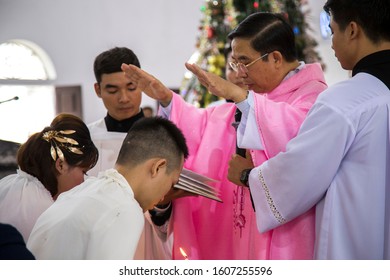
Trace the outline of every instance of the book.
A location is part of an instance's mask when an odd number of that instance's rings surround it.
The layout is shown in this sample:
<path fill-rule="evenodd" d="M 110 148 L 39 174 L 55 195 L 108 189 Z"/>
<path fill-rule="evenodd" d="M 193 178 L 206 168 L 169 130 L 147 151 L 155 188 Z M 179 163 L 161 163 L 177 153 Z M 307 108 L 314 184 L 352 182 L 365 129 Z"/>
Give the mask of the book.
<path fill-rule="evenodd" d="M 192 171 L 187 169 L 183 169 L 180 175 L 178 183 L 174 185 L 174 187 L 180 189 L 196 194 L 203 196 L 210 199 L 215 200 L 219 202 L 223 202 L 219 196 L 219 192 L 211 184 L 218 181 L 213 179 L 212 179 Z"/>

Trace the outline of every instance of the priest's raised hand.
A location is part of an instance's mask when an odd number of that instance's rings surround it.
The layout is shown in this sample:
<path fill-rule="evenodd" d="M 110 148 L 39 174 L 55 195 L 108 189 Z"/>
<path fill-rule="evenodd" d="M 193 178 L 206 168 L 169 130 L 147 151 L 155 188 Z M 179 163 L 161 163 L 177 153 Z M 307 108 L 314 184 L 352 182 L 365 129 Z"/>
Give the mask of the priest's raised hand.
<path fill-rule="evenodd" d="M 231 82 L 224 79 L 213 73 L 208 72 L 202 69 L 196 64 L 185 63 L 186 68 L 194 74 L 198 79 L 200 83 L 208 89 L 211 93 L 215 95 L 229 100 L 233 100 L 236 104 L 246 99 L 247 95 L 247 90 L 242 88 L 243 87 L 238 86 Z"/>
<path fill-rule="evenodd" d="M 171 101 L 173 92 L 168 88 L 160 81 L 156 78 L 145 71 L 141 69 L 134 65 L 129 64 L 122 64 L 122 69 L 124 73 L 130 80 L 133 83 L 138 87 L 146 94 L 150 97 L 157 100 L 164 107 L 168 106 Z"/>

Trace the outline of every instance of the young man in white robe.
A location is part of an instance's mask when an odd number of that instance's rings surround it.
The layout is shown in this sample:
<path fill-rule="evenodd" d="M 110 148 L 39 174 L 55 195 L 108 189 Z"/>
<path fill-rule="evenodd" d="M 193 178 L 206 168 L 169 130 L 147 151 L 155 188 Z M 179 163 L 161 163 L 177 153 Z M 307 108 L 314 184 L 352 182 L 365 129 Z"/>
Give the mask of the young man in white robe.
<path fill-rule="evenodd" d="M 305 119 L 297 136 L 288 143 L 286 152 L 280 153 L 249 172 L 249 186 L 255 204 L 258 228 L 262 233 L 288 222 L 316 205 L 316 236 L 314 258 L 319 259 L 390 259 L 390 117 L 390 2 L 386 0 L 328 0 L 323 8 L 331 15 L 330 26 L 333 32 L 332 47 L 342 67 L 347 70 L 352 70 L 352 78 L 331 87 L 320 95 Z M 242 94 L 242 89 L 230 87 L 214 76 L 193 65 L 187 65 L 214 94 L 227 98 Z M 239 173 L 249 165 L 243 157 L 235 156 L 229 163 L 229 177 L 232 182 L 239 181 Z M 244 131 L 243 137 L 254 137 L 261 132 L 240 127 L 238 131 Z M 240 148 L 253 148 L 245 145 Z"/>
<path fill-rule="evenodd" d="M 153 208 L 178 181 L 184 162 L 188 155 L 188 150 L 185 139 L 181 131 L 171 122 L 162 118 L 144 118 L 133 125 L 123 142 L 115 167 L 99 173 L 99 177 L 90 177 L 85 182 L 60 196 L 54 204 L 39 217 L 28 240 L 27 246 L 37 259 L 79 260 L 84 259 L 125 259 L 129 260 L 134 258 L 138 242 L 144 227 L 144 212 Z"/>
<path fill-rule="evenodd" d="M 135 122 L 144 117 L 144 114 L 141 107 L 142 93 L 141 89 L 131 82 L 124 74 L 121 69 L 122 62 L 140 67 L 140 63 L 138 58 L 132 50 L 126 47 L 114 47 L 101 53 L 95 58 L 93 66 L 96 80 L 94 87 L 96 95 L 101 99 L 107 111 L 107 115 L 103 118 L 96 121 L 88 125 L 92 139 L 99 151 L 99 159 L 94 168 L 88 171 L 88 175 L 97 176 L 99 172 L 113 168 L 119 152 L 119 150 L 128 130 L 132 127 Z M 135 259 L 171 259 L 172 241 L 162 242 L 155 231 L 149 214 L 145 213 L 146 223 L 135 255 Z"/>
<path fill-rule="evenodd" d="M 126 78 L 121 70 L 120 65 L 124 62 L 140 67 L 140 63 L 133 51 L 125 47 L 116 47 L 100 53 L 95 59 L 94 64 L 94 72 L 96 80 L 94 87 L 96 95 L 101 99 L 107 111 L 106 116 L 88 125 L 93 140 L 99 151 L 99 159 L 95 167 L 88 172 L 88 175 L 96 176 L 99 172 L 113 167 L 117 158 L 122 143 L 128 131 L 136 121 L 144 117 L 144 115 L 140 106 L 142 98 L 142 91 L 133 84 Z"/>

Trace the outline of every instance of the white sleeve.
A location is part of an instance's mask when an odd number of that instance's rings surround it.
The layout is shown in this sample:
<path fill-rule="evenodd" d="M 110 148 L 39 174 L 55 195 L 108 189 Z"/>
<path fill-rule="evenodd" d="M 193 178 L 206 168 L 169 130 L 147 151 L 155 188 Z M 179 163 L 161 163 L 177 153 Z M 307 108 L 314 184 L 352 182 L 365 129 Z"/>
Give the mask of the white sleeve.
<path fill-rule="evenodd" d="M 141 209 L 135 203 L 133 204 L 119 207 L 110 211 L 103 216 L 95 226 L 91 234 L 86 255 L 86 259 L 95 260 L 103 259 L 110 260 L 128 260 L 133 259 L 142 231 L 143 231 L 145 219 Z"/>
<path fill-rule="evenodd" d="M 350 145 L 353 138 L 353 129 L 342 115 L 325 106 L 315 105 L 305 120 L 297 136 L 288 143 L 286 152 L 277 155 L 251 171 L 249 178 L 249 184 L 255 206 L 257 226 L 260 232 L 264 232 L 293 219 L 307 211 L 321 200 L 331 183 L 338 169 L 346 148 Z"/>
<path fill-rule="evenodd" d="M 36 179 L 27 179 L 26 177 L 34 178 L 29 175 L 20 175 L 25 173 L 18 169 L 18 174 L 13 174 L 5 177 L 1 180 L 0 203 L 0 220 L 1 222 L 10 224 L 16 228 L 21 234 L 26 242 L 39 216 L 48 208 L 53 204 L 53 200 L 48 190 Z"/>
<path fill-rule="evenodd" d="M 256 122 L 254 106 L 254 102 L 253 93 L 249 92 L 247 99 L 241 102 L 236 104 L 237 107 L 242 113 L 241 121 L 238 127 L 237 132 L 237 144 L 239 148 L 248 149 L 264 150 Z"/>
<path fill-rule="evenodd" d="M 166 119 L 169 119 L 170 117 L 172 106 L 172 100 L 169 105 L 165 107 L 161 106 L 161 104 L 159 105 L 158 116 L 160 116 Z"/>

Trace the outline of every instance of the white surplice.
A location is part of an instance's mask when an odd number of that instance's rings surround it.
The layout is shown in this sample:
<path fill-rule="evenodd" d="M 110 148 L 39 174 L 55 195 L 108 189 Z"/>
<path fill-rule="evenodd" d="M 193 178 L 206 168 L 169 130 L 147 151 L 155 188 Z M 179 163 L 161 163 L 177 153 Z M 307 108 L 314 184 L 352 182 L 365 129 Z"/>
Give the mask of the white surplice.
<path fill-rule="evenodd" d="M 101 119 L 88 125 L 90 132 L 92 140 L 99 152 L 99 158 L 96 164 L 92 169 L 87 172 L 88 175 L 97 176 L 100 171 L 103 171 L 114 167 L 116 161 L 119 153 L 120 148 L 127 134 L 122 132 L 118 132 L 108 131 L 105 123 L 104 119 Z"/>
<path fill-rule="evenodd" d="M 0 180 L 0 223 L 5 223 L 14 226 L 22 235 L 26 243 L 35 223 L 38 218 L 48 207 L 52 205 L 54 201 L 50 193 L 37 178 L 19 169 L 18 169 L 16 174 L 9 175 Z"/>
<path fill-rule="evenodd" d="M 92 139 L 99 152 L 99 158 L 95 167 L 87 172 L 88 175 L 95 176 L 100 172 L 114 167 L 116 161 L 122 144 L 127 134 L 128 133 L 108 131 L 104 119 L 101 119 L 88 125 Z M 134 259 L 145 260 L 151 260 L 155 259 L 159 260 L 170 259 L 172 258 L 172 239 L 165 240 L 164 242 L 159 238 L 158 234 L 152 224 L 149 213 L 145 212 L 145 225 L 135 254 Z"/>
<path fill-rule="evenodd" d="M 39 217 L 28 240 L 27 246 L 37 259 L 53 259 L 66 260 L 71 259 L 75 260 L 86 259 L 111 259 L 116 260 L 123 259 L 132 260 L 144 225 L 144 217 L 142 209 L 134 197 L 134 193 L 125 178 L 114 169 L 110 169 L 100 173 L 98 177 L 91 177 L 80 185 L 60 195 L 54 204 Z"/>
<path fill-rule="evenodd" d="M 316 205 L 316 234 L 315 259 L 390 259 L 389 231 L 390 211 L 390 159 L 389 128 L 390 92 L 386 85 L 374 76 L 364 73 L 359 73 L 352 78 L 328 89 L 321 94 L 309 113 L 300 130 L 298 136 L 289 142 L 285 153 L 281 153 L 250 172 L 249 184 L 255 205 L 258 228 L 262 233 L 296 217 Z"/>

